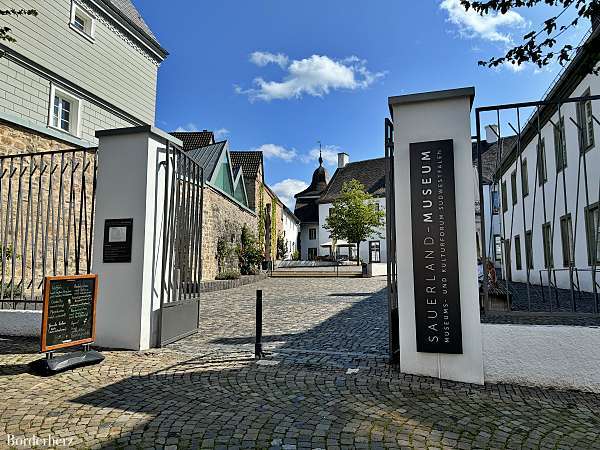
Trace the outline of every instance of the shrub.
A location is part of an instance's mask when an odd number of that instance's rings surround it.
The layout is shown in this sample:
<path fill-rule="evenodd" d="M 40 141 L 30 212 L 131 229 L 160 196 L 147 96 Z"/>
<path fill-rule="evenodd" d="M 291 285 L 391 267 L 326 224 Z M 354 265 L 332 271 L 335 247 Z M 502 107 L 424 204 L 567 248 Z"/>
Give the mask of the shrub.
<path fill-rule="evenodd" d="M 292 254 L 292 260 L 299 261 L 300 259 L 300 252 L 297 250 L 295 250 Z"/>
<path fill-rule="evenodd" d="M 239 279 L 240 277 L 240 272 L 236 270 L 225 270 L 217 275 L 216 280 L 232 280 Z"/>
<path fill-rule="evenodd" d="M 264 258 L 263 253 L 255 237 L 250 232 L 246 226 L 242 227 L 241 244 L 238 248 L 239 266 L 241 274 L 246 275 L 250 275 L 258 273 L 260 264 L 261 264 Z"/>

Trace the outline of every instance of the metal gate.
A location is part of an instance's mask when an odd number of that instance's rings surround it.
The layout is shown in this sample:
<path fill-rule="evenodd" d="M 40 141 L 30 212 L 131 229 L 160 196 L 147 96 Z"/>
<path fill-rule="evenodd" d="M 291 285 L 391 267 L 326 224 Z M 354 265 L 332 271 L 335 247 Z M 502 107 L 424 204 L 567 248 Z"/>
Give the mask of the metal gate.
<path fill-rule="evenodd" d="M 0 156 L 0 309 L 41 309 L 43 281 L 46 276 L 76 275 L 90 273 L 91 269 L 97 162 L 96 149 L 72 149 L 58 151 Z"/>
<path fill-rule="evenodd" d="M 600 166 L 599 143 L 593 141 L 600 123 L 596 112 L 600 107 L 600 95 L 585 95 L 573 98 L 548 98 L 542 101 L 488 106 L 475 109 L 477 134 L 475 139 L 480 203 L 477 213 L 480 222 L 479 235 L 481 266 L 480 270 L 482 307 L 486 314 L 500 312 L 524 315 L 532 313 L 559 316 L 599 315 L 600 311 Z M 486 126 L 487 137 L 482 132 L 482 126 Z"/>
<path fill-rule="evenodd" d="M 386 178 L 386 223 L 387 255 L 387 282 L 389 333 L 389 350 L 391 363 L 395 364 L 399 364 L 399 322 L 398 303 L 396 261 L 396 238 L 395 215 L 394 163 L 394 154 L 393 123 L 386 117 L 384 130 L 385 136 Z"/>
<path fill-rule="evenodd" d="M 181 150 L 169 142 L 166 149 L 164 189 L 162 236 L 163 247 L 162 256 L 159 329 L 160 345 L 163 346 L 195 333 L 198 327 L 200 307 L 199 302 L 200 284 L 202 276 L 201 251 L 202 247 L 203 193 L 203 168 Z"/>

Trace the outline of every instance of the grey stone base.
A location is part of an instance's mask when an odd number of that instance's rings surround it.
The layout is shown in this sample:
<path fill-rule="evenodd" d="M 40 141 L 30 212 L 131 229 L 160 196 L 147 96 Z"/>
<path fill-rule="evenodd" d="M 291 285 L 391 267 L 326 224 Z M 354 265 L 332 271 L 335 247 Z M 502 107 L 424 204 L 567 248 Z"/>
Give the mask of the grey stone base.
<path fill-rule="evenodd" d="M 202 293 L 218 291 L 235 288 L 241 286 L 258 282 L 267 278 L 267 273 L 262 273 L 257 275 L 247 275 L 249 276 L 242 275 L 239 279 L 235 280 L 217 280 L 205 281 L 200 284 L 200 292 Z"/>

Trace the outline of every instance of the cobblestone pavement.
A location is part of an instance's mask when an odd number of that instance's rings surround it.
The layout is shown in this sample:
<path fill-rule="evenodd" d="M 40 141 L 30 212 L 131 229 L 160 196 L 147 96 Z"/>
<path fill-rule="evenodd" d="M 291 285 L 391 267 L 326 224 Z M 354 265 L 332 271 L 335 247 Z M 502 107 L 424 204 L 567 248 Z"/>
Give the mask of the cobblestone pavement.
<path fill-rule="evenodd" d="M 385 294 L 379 291 L 384 284 L 373 280 L 340 280 L 326 287 L 332 280 L 267 280 L 259 285 L 265 292 L 265 336 L 269 336 L 270 356 L 261 362 L 253 361 L 247 340 L 254 334 L 243 304 L 256 287 L 247 286 L 216 295 L 203 303 L 203 313 L 221 312 L 210 320 L 204 314 L 203 333 L 165 349 L 145 352 L 105 351 L 105 362 L 43 379 L 28 373 L 27 363 L 39 357 L 35 340 L 0 338 L 0 448 L 9 448 L 7 436 L 17 443 L 26 437 L 65 439 L 68 446 L 78 448 L 266 448 L 283 449 L 306 448 L 540 448 L 545 449 L 600 448 L 600 395 L 505 385 L 474 386 L 400 374 L 383 362 L 387 337 L 386 329 L 371 330 L 369 326 L 385 317 Z M 281 305 L 273 297 L 278 290 L 281 295 Z M 337 295 L 355 292 L 367 295 Z"/>

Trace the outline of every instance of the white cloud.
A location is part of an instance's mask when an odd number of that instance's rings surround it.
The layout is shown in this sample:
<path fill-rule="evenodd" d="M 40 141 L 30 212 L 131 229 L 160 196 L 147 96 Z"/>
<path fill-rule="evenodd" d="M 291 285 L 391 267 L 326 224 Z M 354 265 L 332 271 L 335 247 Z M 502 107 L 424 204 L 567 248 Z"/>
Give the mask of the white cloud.
<path fill-rule="evenodd" d="M 254 51 L 250 56 L 250 61 L 256 65 L 262 67 L 272 63 L 276 64 L 283 68 L 287 66 L 289 60 L 287 56 L 281 53 L 275 54 L 268 52 Z"/>
<path fill-rule="evenodd" d="M 343 89 L 352 91 L 366 88 L 385 75 L 384 71 L 373 73 L 366 68 L 366 61 L 353 56 L 342 60 L 335 60 L 327 56 L 319 55 L 312 55 L 311 57 L 300 60 L 294 60 L 288 65 L 282 67 L 288 72 L 282 81 L 269 81 L 259 77 L 254 80 L 255 88 L 246 89 L 236 86 L 236 93 L 248 95 L 251 101 L 258 100 L 270 101 L 271 100 L 300 98 L 304 95 L 320 97 L 328 94 L 333 90 Z M 261 58 L 256 57 L 254 62 L 259 61 L 266 64 L 264 55 L 280 58 L 286 55 L 261 54 Z"/>
<path fill-rule="evenodd" d="M 284 147 L 278 145 L 272 144 L 262 144 L 264 145 L 252 150 L 257 151 L 262 151 L 265 158 L 269 159 L 274 158 L 278 158 L 283 160 L 289 162 L 295 159 L 297 155 L 296 149 L 288 149 Z"/>
<path fill-rule="evenodd" d="M 222 129 L 215 130 L 213 133 L 216 141 L 222 140 L 223 139 L 227 137 L 230 133 L 230 131 L 229 130 L 225 128 L 220 128 Z"/>
<path fill-rule="evenodd" d="M 301 180 L 293 179 L 288 178 L 275 184 L 271 187 L 272 189 L 282 201 L 289 208 L 293 210 L 294 208 L 294 195 L 302 191 L 308 187 L 307 183 Z"/>
<path fill-rule="evenodd" d="M 511 34 L 499 30 L 506 28 L 520 28 L 526 25 L 526 20 L 518 13 L 514 11 L 509 11 L 505 14 L 491 13 L 483 16 L 471 9 L 467 10 L 461 5 L 460 0 L 443 0 L 440 4 L 440 8 L 446 10 L 448 14 L 448 21 L 458 26 L 461 35 L 469 38 L 478 37 L 491 41 L 509 43 L 511 42 Z"/>
<path fill-rule="evenodd" d="M 338 153 L 341 152 L 340 147 L 333 145 L 325 145 L 321 150 L 322 157 L 324 161 L 325 165 L 337 167 L 338 161 Z M 306 163 L 317 163 L 319 157 L 320 149 L 318 148 L 312 148 L 306 155 L 302 156 L 302 161 Z"/>
<path fill-rule="evenodd" d="M 189 132 L 198 131 L 198 128 L 196 124 L 190 122 L 190 123 L 178 126 L 175 130 L 177 132 Z"/>

